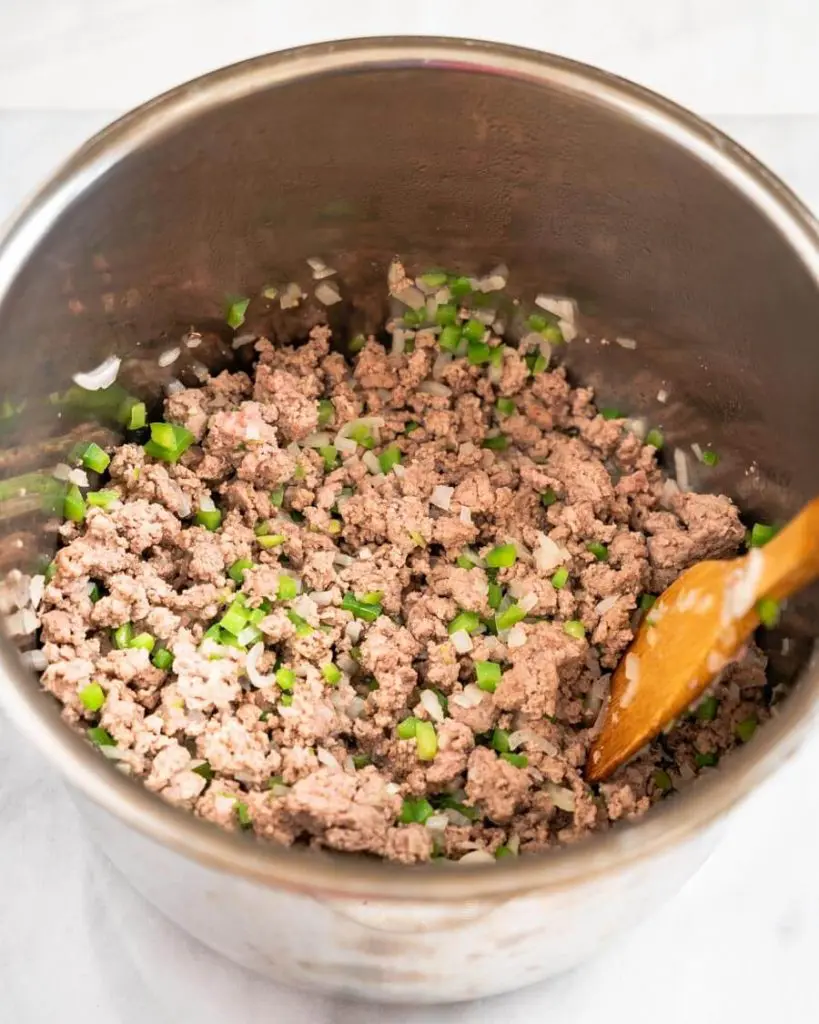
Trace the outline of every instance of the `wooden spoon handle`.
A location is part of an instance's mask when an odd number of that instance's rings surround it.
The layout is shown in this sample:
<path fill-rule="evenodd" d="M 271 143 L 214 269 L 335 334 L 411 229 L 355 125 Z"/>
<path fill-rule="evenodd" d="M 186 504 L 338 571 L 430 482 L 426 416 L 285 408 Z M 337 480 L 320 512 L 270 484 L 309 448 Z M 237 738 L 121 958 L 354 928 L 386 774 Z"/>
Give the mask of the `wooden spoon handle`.
<path fill-rule="evenodd" d="M 764 563 L 757 590 L 758 594 L 782 600 L 819 578 L 819 497 L 809 503 L 773 538 L 764 547 Z"/>

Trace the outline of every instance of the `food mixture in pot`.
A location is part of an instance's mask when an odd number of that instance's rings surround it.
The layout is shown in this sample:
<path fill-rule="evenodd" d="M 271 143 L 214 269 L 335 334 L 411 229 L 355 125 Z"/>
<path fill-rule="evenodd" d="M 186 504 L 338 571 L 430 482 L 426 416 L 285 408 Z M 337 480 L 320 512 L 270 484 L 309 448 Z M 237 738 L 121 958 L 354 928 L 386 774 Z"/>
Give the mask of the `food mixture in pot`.
<path fill-rule="evenodd" d="M 609 782 L 592 788 L 582 778 L 585 755 L 602 717 L 610 674 L 656 595 L 695 561 L 737 554 L 747 532 L 729 498 L 683 491 L 658 468 L 659 430 L 644 433 L 614 410 L 597 410 L 591 389 L 571 386 L 559 362 L 560 345 L 575 333 L 572 303 L 542 296 L 514 343 L 482 299 L 505 282 L 428 273 L 412 281 L 395 262 L 388 283 L 404 314 L 387 323 L 386 340 L 333 338 L 327 326 L 315 326 L 302 344 L 281 347 L 259 338 L 253 372 L 226 372 L 167 397 L 163 423 L 144 424 L 139 406 L 132 411 L 133 440 L 106 453 L 92 444 L 80 455 L 86 467 L 103 473 L 97 490 L 68 489 L 62 546 L 48 570 L 39 611 L 46 666 L 41 683 L 64 704 L 64 714 L 120 766 L 166 800 L 228 829 L 246 829 L 262 839 L 372 854 L 409 863 L 440 857 L 476 861 L 527 853 L 585 837 L 647 810 L 716 762 L 767 717 L 765 659 L 753 646 L 723 672 L 709 696 Z"/>

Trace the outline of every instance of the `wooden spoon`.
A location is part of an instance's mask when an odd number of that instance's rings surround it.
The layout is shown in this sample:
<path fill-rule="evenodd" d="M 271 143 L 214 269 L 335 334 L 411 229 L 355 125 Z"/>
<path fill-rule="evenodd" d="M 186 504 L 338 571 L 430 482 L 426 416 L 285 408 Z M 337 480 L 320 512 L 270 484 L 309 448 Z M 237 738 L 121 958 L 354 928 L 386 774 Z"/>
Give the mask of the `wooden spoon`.
<path fill-rule="evenodd" d="M 702 562 L 687 570 L 660 596 L 643 621 L 632 644 L 613 674 L 610 699 L 601 732 L 591 747 L 586 766 L 586 777 L 591 783 L 604 780 L 691 705 L 761 623 L 756 604 L 765 597 L 779 601 L 819 578 L 819 498 L 813 500 L 763 548 L 753 548 L 746 556 L 731 560 Z"/>

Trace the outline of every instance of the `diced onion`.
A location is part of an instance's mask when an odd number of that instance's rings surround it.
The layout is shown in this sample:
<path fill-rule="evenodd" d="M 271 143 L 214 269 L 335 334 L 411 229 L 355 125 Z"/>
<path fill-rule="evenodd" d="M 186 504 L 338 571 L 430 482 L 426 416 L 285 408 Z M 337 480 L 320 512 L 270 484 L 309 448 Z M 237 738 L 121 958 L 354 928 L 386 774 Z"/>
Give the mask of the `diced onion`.
<path fill-rule="evenodd" d="M 113 384 L 117 376 L 121 362 L 120 358 L 110 354 L 103 362 L 90 371 L 77 373 L 72 376 L 74 383 L 85 390 L 94 391 L 106 388 Z"/>
<path fill-rule="evenodd" d="M 342 770 L 342 766 L 334 755 L 322 747 L 316 747 L 316 756 L 318 761 L 325 766 L 341 771 Z"/>
<path fill-rule="evenodd" d="M 314 626 L 318 624 L 318 606 L 312 598 L 306 594 L 302 594 L 292 601 L 291 606 L 293 611 Z"/>
<path fill-rule="evenodd" d="M 168 397 L 186 390 L 185 386 L 178 378 L 172 378 L 166 382 L 163 389 Z"/>
<path fill-rule="evenodd" d="M 691 448 L 694 455 L 698 461 L 702 461 L 702 454 L 703 454 L 701 446 L 695 442 L 691 444 Z"/>
<path fill-rule="evenodd" d="M 35 632 L 38 625 L 37 617 L 31 608 L 26 607 L 8 616 L 5 620 L 6 628 L 10 636 L 26 636 Z"/>
<path fill-rule="evenodd" d="M 529 592 L 522 597 L 518 603 L 520 609 L 528 613 L 537 605 L 538 601 L 537 593 Z"/>
<path fill-rule="evenodd" d="M 87 488 L 89 485 L 89 480 L 87 474 L 83 469 L 76 468 L 71 470 L 68 476 L 68 482 L 82 488 Z"/>
<path fill-rule="evenodd" d="M 352 438 L 340 437 L 337 436 L 334 441 L 333 444 L 339 452 L 348 454 L 356 452 L 357 444 Z"/>
<path fill-rule="evenodd" d="M 674 497 L 680 493 L 680 489 L 676 481 L 669 477 L 664 480 L 662 488 L 661 495 L 664 504 L 668 505 Z"/>
<path fill-rule="evenodd" d="M 45 653 L 39 649 L 36 649 L 24 652 L 21 656 L 22 662 L 34 671 L 44 671 L 48 664 Z"/>
<path fill-rule="evenodd" d="M 437 485 L 433 490 L 430 499 L 430 503 L 445 511 L 449 511 L 451 507 L 451 501 L 454 491 L 453 487 L 442 485 Z"/>
<path fill-rule="evenodd" d="M 466 506 L 462 506 L 460 510 L 459 517 L 461 522 L 467 525 L 472 525 L 472 510 Z"/>
<path fill-rule="evenodd" d="M 440 397 L 445 398 L 451 396 L 451 389 L 438 381 L 432 380 L 425 380 L 418 385 L 417 391 L 421 393 L 428 394 L 434 397 Z"/>
<path fill-rule="evenodd" d="M 282 309 L 294 308 L 298 306 L 304 296 L 302 289 L 296 282 L 290 282 L 285 286 L 280 297 L 280 305 Z"/>
<path fill-rule="evenodd" d="M 391 349 L 391 355 L 400 355 L 404 353 L 407 332 L 399 328 L 395 328 L 392 332 Z"/>
<path fill-rule="evenodd" d="M 676 481 L 681 491 L 687 491 L 690 489 L 687 454 L 680 448 L 674 448 L 674 460 Z"/>
<path fill-rule="evenodd" d="M 346 711 L 347 715 L 352 719 L 357 719 L 363 714 L 365 707 L 365 701 L 361 696 L 356 696 L 352 698 L 347 706 Z"/>
<path fill-rule="evenodd" d="M 543 294 L 539 294 L 535 300 L 535 304 L 539 307 L 547 311 L 560 320 L 564 320 L 573 325 L 576 317 L 576 304 L 574 300 L 570 298 Z"/>
<path fill-rule="evenodd" d="M 381 466 L 377 455 L 371 451 L 365 451 L 362 457 L 362 461 L 371 474 L 376 475 L 381 474 Z"/>
<path fill-rule="evenodd" d="M 615 340 L 616 344 L 625 349 L 632 350 L 637 349 L 637 342 L 633 339 L 626 337 L 616 337 Z"/>
<path fill-rule="evenodd" d="M 509 735 L 509 745 L 511 750 L 515 750 L 522 746 L 530 750 L 537 750 L 552 756 L 557 756 L 558 752 L 558 748 L 552 743 L 529 728 L 523 728 L 514 732 Z"/>
<path fill-rule="evenodd" d="M 484 693 L 476 684 L 471 683 L 466 685 L 461 693 L 456 694 L 449 698 L 449 702 L 465 709 L 475 707 L 480 704 L 483 699 Z"/>
<path fill-rule="evenodd" d="M 203 495 L 199 500 L 199 509 L 202 511 L 214 511 L 216 507 L 214 502 L 209 495 Z"/>
<path fill-rule="evenodd" d="M 572 321 L 563 319 L 559 319 L 558 324 L 564 339 L 567 343 L 573 341 L 577 334 L 577 329 Z"/>
<path fill-rule="evenodd" d="M 480 291 L 484 293 L 503 290 L 506 287 L 508 278 L 508 268 L 504 265 L 500 265 L 484 277 L 479 279 L 478 286 Z"/>
<path fill-rule="evenodd" d="M 444 831 L 450 822 L 448 816 L 444 813 L 438 813 L 430 816 L 425 820 L 425 827 L 431 831 Z"/>
<path fill-rule="evenodd" d="M 337 271 L 333 268 L 327 265 L 319 258 L 315 257 L 307 258 L 307 262 L 311 269 L 314 280 L 320 280 L 335 275 Z"/>
<path fill-rule="evenodd" d="M 316 432 L 303 439 L 301 443 L 303 447 L 316 449 L 332 445 L 332 435 L 326 432 Z"/>
<path fill-rule="evenodd" d="M 507 640 L 507 646 L 511 649 L 519 648 L 525 645 L 527 641 L 527 632 L 519 625 L 515 625 L 508 631 Z"/>
<path fill-rule="evenodd" d="M 668 391 L 662 387 L 658 392 L 656 397 L 658 402 L 665 404 L 668 399 Z"/>
<path fill-rule="evenodd" d="M 445 717 L 443 709 L 437 695 L 429 689 L 423 689 L 420 694 L 420 703 L 427 712 L 430 718 L 437 723 L 442 723 Z"/>
<path fill-rule="evenodd" d="M 545 787 L 550 798 L 556 807 L 570 813 L 574 812 L 575 808 L 575 800 L 574 793 L 570 790 L 550 782 L 547 782 Z"/>
<path fill-rule="evenodd" d="M 45 578 L 43 574 L 38 574 L 31 577 L 29 584 L 29 597 L 32 607 L 36 610 L 40 603 L 43 595 L 45 584 Z"/>
<path fill-rule="evenodd" d="M 214 798 L 214 809 L 219 814 L 226 814 L 232 811 L 236 801 L 235 797 L 223 794 L 217 794 Z"/>
<path fill-rule="evenodd" d="M 254 333 L 249 333 L 245 332 L 233 338 L 231 344 L 233 349 L 237 350 L 255 342 L 258 336 Z"/>
<path fill-rule="evenodd" d="M 598 602 L 595 607 L 595 612 L 601 616 L 611 609 L 617 603 L 617 596 L 609 596 Z"/>
<path fill-rule="evenodd" d="M 167 367 L 174 363 L 179 357 L 181 349 L 177 346 L 165 350 L 157 357 L 157 362 L 160 367 Z"/>
<path fill-rule="evenodd" d="M 414 310 L 419 310 L 425 306 L 426 298 L 422 290 L 414 285 L 409 285 L 393 295 L 400 302 Z"/>
<path fill-rule="evenodd" d="M 450 353 L 442 352 L 437 357 L 433 365 L 431 373 L 434 380 L 440 380 L 447 368 L 451 365 L 453 358 Z"/>
<path fill-rule="evenodd" d="M 341 653 L 337 655 L 336 661 L 340 669 L 346 674 L 352 676 L 357 672 L 359 667 L 357 662 L 348 653 Z"/>
<path fill-rule="evenodd" d="M 264 651 L 264 644 L 259 640 L 248 652 L 245 661 L 245 670 L 250 681 L 253 685 L 260 689 L 275 684 L 276 679 L 274 671 L 265 676 L 260 672 L 257 666 L 258 661 Z"/>
<path fill-rule="evenodd" d="M 456 827 L 469 827 L 473 823 L 466 816 L 454 808 L 445 808 L 443 812 L 448 821 L 448 823 Z"/>
<path fill-rule="evenodd" d="M 559 546 L 545 534 L 539 531 L 537 545 L 533 550 L 533 557 L 536 568 L 541 572 L 546 573 L 566 561 L 568 557 L 568 552 Z"/>
<path fill-rule="evenodd" d="M 471 864 L 496 863 L 494 856 L 485 850 L 473 850 L 460 857 L 458 863 L 461 864 Z"/>
<path fill-rule="evenodd" d="M 458 630 L 450 635 L 450 640 L 457 653 L 461 654 L 465 654 L 469 652 L 473 649 L 473 645 L 472 640 L 469 634 L 466 630 Z"/>

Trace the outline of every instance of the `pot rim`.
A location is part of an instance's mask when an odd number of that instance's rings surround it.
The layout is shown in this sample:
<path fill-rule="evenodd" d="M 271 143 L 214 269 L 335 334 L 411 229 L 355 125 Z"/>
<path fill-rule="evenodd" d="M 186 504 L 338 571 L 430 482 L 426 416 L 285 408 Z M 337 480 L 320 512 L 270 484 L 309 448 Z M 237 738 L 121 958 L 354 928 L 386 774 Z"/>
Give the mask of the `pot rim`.
<path fill-rule="evenodd" d="M 698 783 L 696 794 L 680 795 L 637 822 L 623 826 L 593 840 L 535 856 L 450 870 L 427 864 L 414 869 L 370 859 L 281 847 L 228 832 L 165 803 L 137 782 L 119 773 L 63 722 L 48 696 L 33 684 L 14 647 L 0 635 L 0 703 L 18 727 L 83 795 L 146 837 L 204 865 L 263 884 L 337 897 L 449 902 L 567 888 L 641 863 L 697 836 L 767 778 L 797 751 L 817 710 L 819 695 L 806 685 L 817 682 L 819 660 L 814 655 L 784 715 L 766 726 L 751 748 L 736 753 L 727 768 Z M 652 92 L 606 72 L 562 57 L 494 43 L 461 39 L 409 36 L 360 38 L 317 44 L 265 55 L 209 73 L 149 101 L 102 130 L 75 153 L 23 207 L 0 242 L 0 306 L 22 266 L 64 211 L 119 161 L 190 118 L 264 88 L 295 83 L 315 76 L 373 69 L 430 68 L 506 76 L 563 90 L 619 113 L 690 153 L 731 185 L 782 235 L 819 288 L 819 225 L 790 189 L 736 143 L 691 113 Z"/>

